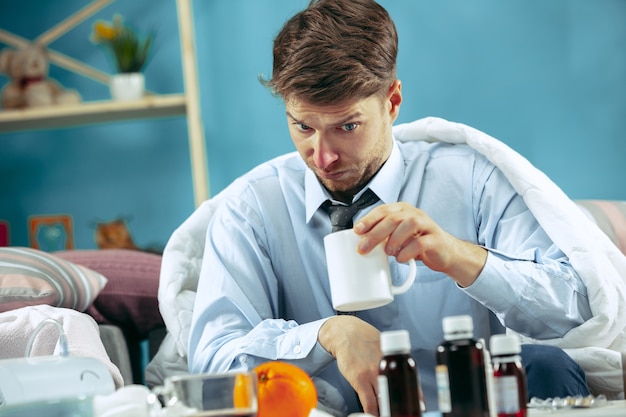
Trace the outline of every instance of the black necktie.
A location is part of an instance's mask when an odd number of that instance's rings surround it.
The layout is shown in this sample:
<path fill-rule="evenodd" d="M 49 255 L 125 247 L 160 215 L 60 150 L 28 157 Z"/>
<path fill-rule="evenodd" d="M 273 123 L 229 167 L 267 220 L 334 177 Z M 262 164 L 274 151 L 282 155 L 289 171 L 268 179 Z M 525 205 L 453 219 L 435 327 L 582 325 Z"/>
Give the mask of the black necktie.
<path fill-rule="evenodd" d="M 353 226 L 353 218 L 357 212 L 377 202 L 379 198 L 371 189 L 367 189 L 357 201 L 348 206 L 344 205 L 330 203 L 330 199 L 326 201 L 325 209 L 329 214 L 332 226 L 332 232 L 352 228 Z"/>

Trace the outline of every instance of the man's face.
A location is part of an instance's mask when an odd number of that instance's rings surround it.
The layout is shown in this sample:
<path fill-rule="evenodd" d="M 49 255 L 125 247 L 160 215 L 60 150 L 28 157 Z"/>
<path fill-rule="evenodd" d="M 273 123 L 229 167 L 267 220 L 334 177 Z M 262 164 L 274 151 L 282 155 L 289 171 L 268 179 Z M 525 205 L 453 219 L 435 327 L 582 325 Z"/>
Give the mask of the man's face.
<path fill-rule="evenodd" d="M 323 106 L 310 104 L 294 98 L 286 101 L 286 110 L 290 134 L 297 150 L 307 165 L 315 174 L 336 200 L 351 202 L 353 197 L 376 173 L 388 158 L 392 145 L 392 134 L 391 127 L 397 116 L 401 100 L 400 82 L 396 81 L 386 97 L 376 95 L 364 99 Z"/>

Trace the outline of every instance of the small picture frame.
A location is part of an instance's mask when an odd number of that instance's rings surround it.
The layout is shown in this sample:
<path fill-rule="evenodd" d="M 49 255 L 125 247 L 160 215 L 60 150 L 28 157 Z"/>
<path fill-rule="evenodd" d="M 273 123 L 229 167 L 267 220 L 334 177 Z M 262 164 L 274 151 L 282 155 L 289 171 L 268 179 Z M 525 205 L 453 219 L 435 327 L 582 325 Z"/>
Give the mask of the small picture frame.
<path fill-rule="evenodd" d="M 31 247 L 48 252 L 73 249 L 74 247 L 74 237 L 73 224 L 71 215 L 35 215 L 29 217 L 29 241 Z"/>

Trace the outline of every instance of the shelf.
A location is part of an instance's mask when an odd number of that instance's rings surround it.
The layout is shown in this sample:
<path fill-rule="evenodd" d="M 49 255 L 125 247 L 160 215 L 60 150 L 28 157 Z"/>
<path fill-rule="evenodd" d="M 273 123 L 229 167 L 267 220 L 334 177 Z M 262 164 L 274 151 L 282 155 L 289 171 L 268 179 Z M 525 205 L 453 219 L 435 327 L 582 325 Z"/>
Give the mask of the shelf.
<path fill-rule="evenodd" d="M 104 101 L 84 102 L 76 105 L 72 105 L 0 111 L 0 134 L 12 132 L 66 128 L 112 122 L 182 116 L 186 118 L 187 122 L 194 197 L 196 207 L 209 198 L 208 172 L 204 133 L 201 116 L 198 78 L 195 50 L 192 0 L 176 0 L 184 87 L 184 94 L 160 95 L 154 94 L 137 101 Z M 85 7 L 36 38 L 36 42 L 45 47 L 114 0 L 91 0 Z M 102 82 L 101 74 L 81 61 L 66 56 L 48 48 L 51 59 L 55 58 L 54 63 L 74 73 Z M 16 48 L 28 45 L 30 41 L 0 28 L 0 41 Z M 106 84 L 107 77 L 105 73 L 104 80 Z"/>
<path fill-rule="evenodd" d="M 48 129 L 61 128 L 108 122 L 166 117 L 181 116 L 186 114 L 187 109 L 185 96 L 180 94 L 172 95 L 152 95 L 136 101 L 108 101 L 86 102 L 76 105 L 72 105 L 0 111 L 0 133 L 4 133 L 25 130 Z"/>

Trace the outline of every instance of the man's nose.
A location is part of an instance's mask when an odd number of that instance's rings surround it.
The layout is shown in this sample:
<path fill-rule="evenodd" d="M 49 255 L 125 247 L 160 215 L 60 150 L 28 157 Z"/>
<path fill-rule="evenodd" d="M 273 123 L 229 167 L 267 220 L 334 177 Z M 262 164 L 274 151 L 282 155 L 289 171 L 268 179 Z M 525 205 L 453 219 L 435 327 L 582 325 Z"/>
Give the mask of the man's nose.
<path fill-rule="evenodd" d="M 314 148 L 314 154 L 313 156 L 315 165 L 321 169 L 325 169 L 338 159 L 339 155 L 336 151 L 330 144 L 326 137 L 322 135 L 318 134 L 315 141 Z"/>

